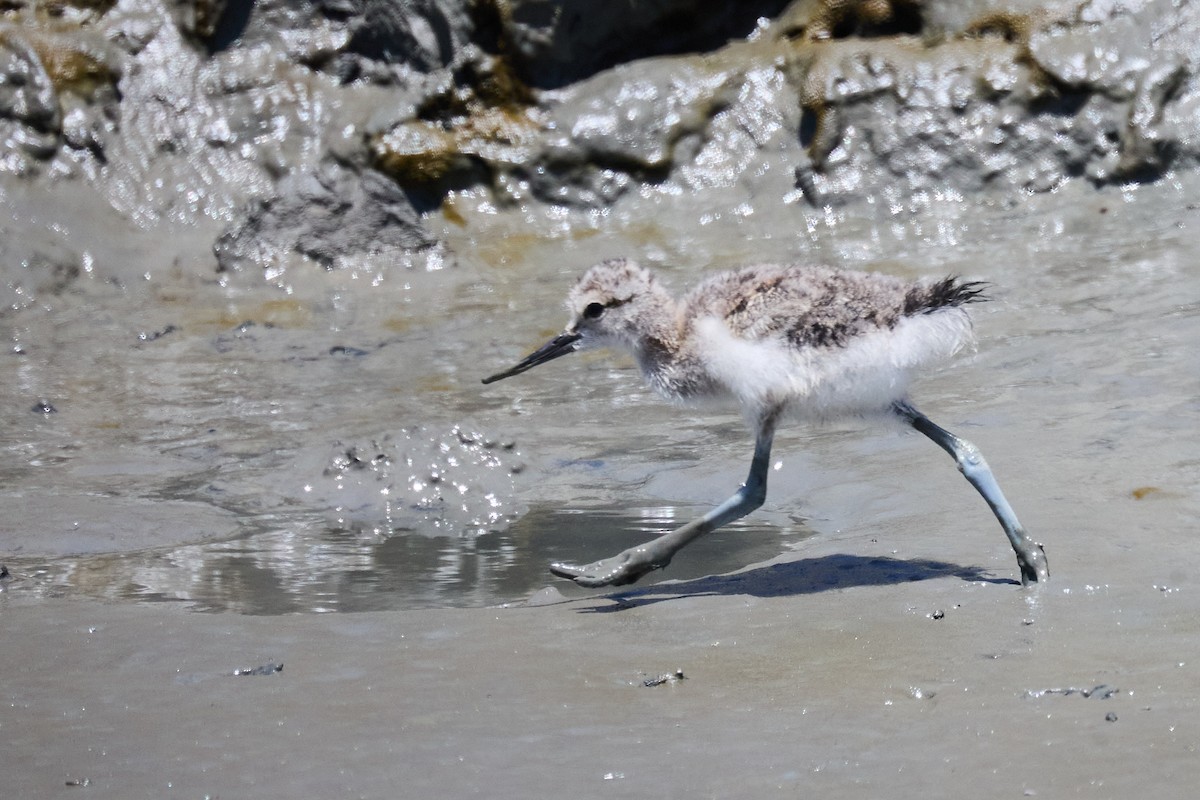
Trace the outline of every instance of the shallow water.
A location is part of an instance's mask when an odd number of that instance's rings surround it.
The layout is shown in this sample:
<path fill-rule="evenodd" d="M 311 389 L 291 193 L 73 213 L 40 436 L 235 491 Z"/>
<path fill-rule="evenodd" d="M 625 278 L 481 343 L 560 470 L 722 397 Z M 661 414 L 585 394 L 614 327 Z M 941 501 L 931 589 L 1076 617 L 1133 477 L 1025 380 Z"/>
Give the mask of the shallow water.
<path fill-rule="evenodd" d="M 980 347 L 917 385 L 913 398 L 933 419 L 981 445 L 1018 512 L 1046 545 L 1052 569 L 1076 548 L 1148 537 L 1200 514 L 1200 415 L 1195 354 L 1200 335 L 1195 228 L 1200 218 L 1187 187 L 1167 181 L 1127 192 L 1073 189 L 1004 206 L 950 194 L 884 210 L 767 208 L 688 227 L 684 210 L 654 220 L 642 205 L 576 226 L 458 203 L 465 225 L 446 225 L 458 264 L 430 272 L 291 273 L 267 286 L 247 277 L 202 282 L 164 268 L 141 285 L 110 285 L 97 276 L 79 289 L 3 319 L 12 341 L 0 398 L 11 411 L 0 426 L 0 488 L 6 508 L 7 591 L 182 602 L 195 609 L 263 614 L 497 604 L 522 598 L 546 585 L 575 588 L 547 575 L 547 562 L 602 557 L 698 514 L 733 491 L 744 476 L 752 442 L 736 417 L 664 405 L 641 385 L 628 359 L 600 354 L 573 357 L 486 388 L 478 380 L 524 355 L 562 325 L 561 299 L 576 274 L 599 258 L 625 253 L 655 267 L 678 289 L 704 271 L 759 260 L 811 260 L 909 275 L 959 274 L 992 281 L 995 300 L 976 314 Z M 807 536 L 883 538 L 900 523 L 928 530 L 924 554 L 937 558 L 943 538 L 970 528 L 981 566 L 1007 576 L 1012 556 L 985 508 L 938 450 L 916 436 L 853 425 L 781 432 L 767 505 L 742 523 L 683 552 L 661 578 L 686 578 L 733 570 L 803 545 Z M 1115 503 L 1114 531 L 1072 531 L 1073 508 Z M 379 451 L 347 465 L 336 458 Z"/>
<path fill-rule="evenodd" d="M 534 509 L 505 531 L 473 536 L 429 536 L 403 529 L 389 535 L 333 529 L 318 521 L 288 529 L 272 528 L 234 539 L 158 550 L 37 562 L 17 559 L 8 568 L 25 579 L 10 585 L 10 591 L 35 591 L 53 595 L 82 595 L 109 600 L 178 602 L 196 611 L 274 614 L 373 611 L 413 608 L 486 606 L 523 599 L 547 582 L 546 565 L 554 561 L 599 558 L 655 536 L 680 523 L 677 508 L 620 508 L 600 509 Z M 673 579 L 691 579 L 769 559 L 802 539 L 798 532 L 742 522 L 732 525 L 695 545 L 685 562 L 669 571 Z M 584 591 L 565 587 L 566 596 L 580 596 Z"/>

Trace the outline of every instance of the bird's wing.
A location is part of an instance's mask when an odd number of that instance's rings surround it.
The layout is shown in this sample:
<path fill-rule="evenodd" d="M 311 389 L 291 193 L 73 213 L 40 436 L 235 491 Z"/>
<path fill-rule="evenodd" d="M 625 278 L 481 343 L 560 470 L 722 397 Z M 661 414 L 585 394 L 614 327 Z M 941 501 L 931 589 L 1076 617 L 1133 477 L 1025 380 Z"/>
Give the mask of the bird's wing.
<path fill-rule="evenodd" d="M 875 328 L 893 327 L 903 313 L 907 284 L 887 276 L 817 267 L 754 267 L 720 275 L 697 288 L 687 299 L 695 315 L 721 318 L 734 335 L 747 340 L 784 339 L 793 347 L 820 347 L 839 346 L 854 337 Z"/>

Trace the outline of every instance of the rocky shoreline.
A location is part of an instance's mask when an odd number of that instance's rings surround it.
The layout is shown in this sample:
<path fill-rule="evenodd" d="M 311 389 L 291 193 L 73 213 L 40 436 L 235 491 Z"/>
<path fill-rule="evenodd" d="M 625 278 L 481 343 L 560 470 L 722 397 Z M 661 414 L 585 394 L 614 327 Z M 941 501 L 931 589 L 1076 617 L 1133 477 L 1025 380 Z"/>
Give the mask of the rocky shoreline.
<path fill-rule="evenodd" d="M 0 176 L 5 187 L 70 187 L 83 204 L 137 234 L 195 233 L 187 269 L 279 277 L 288 270 L 353 268 L 367 261 L 403 269 L 454 259 L 429 215 L 461 218 L 465 208 L 513 209 L 541 230 L 615 207 L 634 214 L 659 198 L 684 195 L 728 209 L 904 202 L 925 193 L 1008 199 L 1081 181 L 1100 187 L 1153 181 L 1197 166 L 1200 95 L 1194 46 L 1200 13 L 1167 0 L 1126 3 L 1011 0 L 809 0 L 742 3 L 626 2 L 605 5 L 519 0 L 309 2 L 69 0 L 55 3 L 11 2 L 0 13 Z M 10 308 L 28 303 L 29 292 L 57 292 L 89 269 L 128 281 L 121 259 L 94 238 L 21 226 L 21 193 L 7 190 L 0 253 Z"/>

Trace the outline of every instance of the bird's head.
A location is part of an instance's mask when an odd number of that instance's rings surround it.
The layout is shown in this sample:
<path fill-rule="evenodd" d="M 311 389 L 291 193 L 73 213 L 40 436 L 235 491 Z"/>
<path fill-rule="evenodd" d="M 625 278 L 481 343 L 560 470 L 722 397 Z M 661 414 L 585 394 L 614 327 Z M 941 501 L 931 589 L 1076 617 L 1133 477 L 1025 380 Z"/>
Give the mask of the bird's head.
<path fill-rule="evenodd" d="M 579 280 L 569 293 L 567 303 L 570 319 L 563 332 L 536 350 L 513 367 L 484 379 L 483 383 L 488 384 L 526 371 L 534 367 L 577 350 L 606 345 L 619 345 L 637 351 L 641 338 L 646 335 L 652 316 L 669 298 L 648 270 L 628 259 L 620 258 L 605 261 L 590 268 Z"/>

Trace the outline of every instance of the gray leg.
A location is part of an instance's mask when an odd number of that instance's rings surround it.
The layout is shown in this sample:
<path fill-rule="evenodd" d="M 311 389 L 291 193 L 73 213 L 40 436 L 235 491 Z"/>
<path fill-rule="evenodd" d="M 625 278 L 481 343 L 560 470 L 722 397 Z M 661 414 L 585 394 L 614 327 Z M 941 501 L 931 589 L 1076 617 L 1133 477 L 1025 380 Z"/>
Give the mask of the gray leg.
<path fill-rule="evenodd" d="M 979 449 L 973 444 L 956 436 L 935 424 L 906 401 L 894 403 L 893 410 L 914 428 L 929 438 L 954 457 L 961 472 L 984 498 L 1000 523 L 1016 554 L 1023 585 L 1047 581 L 1049 576 L 1047 562 L 1042 545 L 1030 539 L 1006 499 Z"/>
<path fill-rule="evenodd" d="M 770 414 L 760 423 L 752 463 L 746 482 L 734 495 L 702 517 L 653 540 L 626 550 L 616 556 L 581 566 L 559 563 L 551 564 L 550 569 L 555 575 L 571 579 L 582 586 L 595 587 L 610 585 L 618 586 L 633 583 L 651 571 L 666 567 L 676 553 L 696 538 L 748 514 L 762 505 L 766 495 L 768 464 L 778 415 L 777 411 Z"/>

